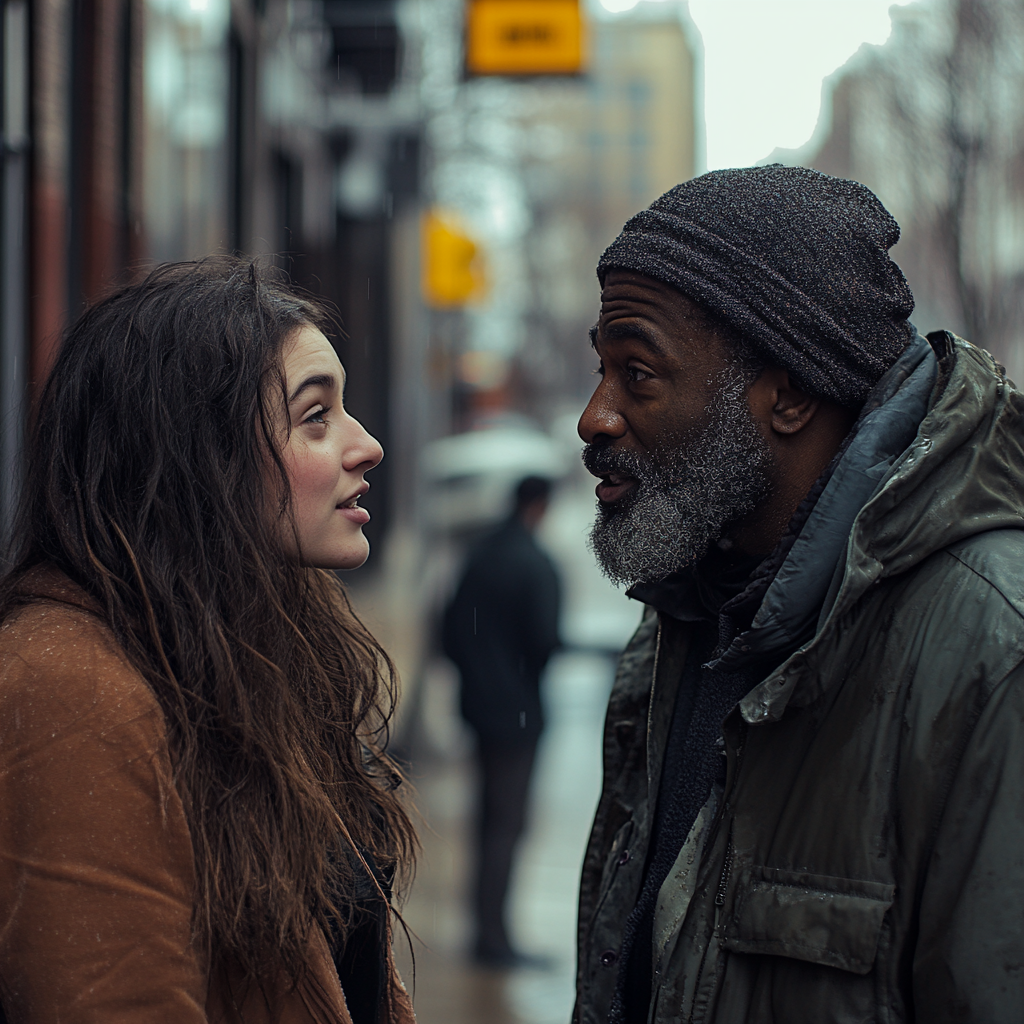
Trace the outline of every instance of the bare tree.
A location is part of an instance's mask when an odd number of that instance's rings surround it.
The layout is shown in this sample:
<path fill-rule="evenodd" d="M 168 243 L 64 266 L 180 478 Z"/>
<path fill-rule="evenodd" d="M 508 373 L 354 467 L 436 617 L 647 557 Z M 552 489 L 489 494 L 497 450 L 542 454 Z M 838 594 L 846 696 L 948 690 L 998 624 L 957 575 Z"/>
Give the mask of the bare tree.
<path fill-rule="evenodd" d="M 899 253 L 925 316 L 952 320 L 951 326 L 994 351 L 1018 373 L 1024 369 L 1024 144 L 1024 9 L 1020 0 L 933 0 L 916 8 L 894 9 L 895 32 L 884 47 L 867 48 L 834 78 L 832 129 L 805 163 L 866 182 L 893 210 L 905 230 Z"/>

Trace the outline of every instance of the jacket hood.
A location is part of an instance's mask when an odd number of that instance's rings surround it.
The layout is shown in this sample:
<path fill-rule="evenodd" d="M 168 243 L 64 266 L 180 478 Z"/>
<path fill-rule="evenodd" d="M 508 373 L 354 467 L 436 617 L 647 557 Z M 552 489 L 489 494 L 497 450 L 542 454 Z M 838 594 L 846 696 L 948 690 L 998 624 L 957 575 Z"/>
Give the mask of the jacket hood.
<path fill-rule="evenodd" d="M 904 573 L 934 553 L 971 536 L 996 529 L 1024 528 L 1024 398 L 988 353 L 946 331 L 915 339 L 872 394 L 852 441 L 764 599 L 750 630 L 738 638 L 722 658 L 740 660 L 755 651 L 764 654 L 798 638 L 816 615 L 815 636 L 801 650 L 807 650 L 876 580 Z M 741 713 L 750 722 L 776 720 L 794 694 L 799 674 L 785 674 L 782 666 L 740 702 Z"/>
<path fill-rule="evenodd" d="M 996 529 L 1024 527 L 1024 397 L 988 352 L 948 332 L 936 332 L 927 337 L 938 358 L 938 379 L 920 426 L 907 449 L 900 455 L 856 519 L 848 547 L 846 580 L 840 597 L 855 598 L 875 579 L 903 573 L 931 554 L 973 535 Z"/>

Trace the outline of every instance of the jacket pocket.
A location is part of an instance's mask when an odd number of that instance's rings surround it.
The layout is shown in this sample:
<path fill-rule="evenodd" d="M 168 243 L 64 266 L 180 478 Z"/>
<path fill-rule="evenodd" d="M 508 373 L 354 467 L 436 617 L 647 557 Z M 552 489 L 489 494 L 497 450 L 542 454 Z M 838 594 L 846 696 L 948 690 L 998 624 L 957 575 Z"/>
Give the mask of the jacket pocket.
<path fill-rule="evenodd" d="M 789 871 L 754 865 L 742 876 L 726 930 L 724 947 L 734 952 L 782 956 L 862 974 L 868 974 L 873 967 L 884 917 L 894 898 L 895 885 Z"/>

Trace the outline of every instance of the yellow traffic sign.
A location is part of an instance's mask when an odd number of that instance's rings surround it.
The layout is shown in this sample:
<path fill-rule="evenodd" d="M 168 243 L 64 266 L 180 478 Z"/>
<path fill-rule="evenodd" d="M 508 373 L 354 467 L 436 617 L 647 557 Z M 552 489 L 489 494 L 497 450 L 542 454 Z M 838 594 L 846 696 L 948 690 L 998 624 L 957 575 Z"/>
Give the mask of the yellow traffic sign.
<path fill-rule="evenodd" d="M 575 74 L 583 71 L 585 46 L 583 17 L 578 0 L 467 0 L 466 66 L 469 73 L 479 75 L 522 75 Z"/>
<path fill-rule="evenodd" d="M 425 213 L 422 224 L 422 289 L 425 301 L 434 308 L 447 308 L 461 306 L 482 296 L 485 285 L 481 255 L 476 244 L 462 231 L 455 218 L 436 210 Z"/>

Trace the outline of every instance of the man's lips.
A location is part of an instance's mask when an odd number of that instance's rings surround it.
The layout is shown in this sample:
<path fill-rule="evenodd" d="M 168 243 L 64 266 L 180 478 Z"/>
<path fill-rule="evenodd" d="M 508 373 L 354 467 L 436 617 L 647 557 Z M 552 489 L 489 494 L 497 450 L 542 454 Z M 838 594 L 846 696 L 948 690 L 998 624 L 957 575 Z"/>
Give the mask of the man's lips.
<path fill-rule="evenodd" d="M 595 491 L 597 498 L 603 503 L 613 503 L 619 500 L 636 485 L 637 481 L 632 477 L 621 474 L 614 473 L 603 476 Z"/>
<path fill-rule="evenodd" d="M 587 444 L 582 453 L 582 460 L 589 473 L 602 480 L 596 487 L 596 496 L 602 504 L 613 504 L 632 491 L 643 477 L 643 460 L 633 452 L 603 445 Z"/>

